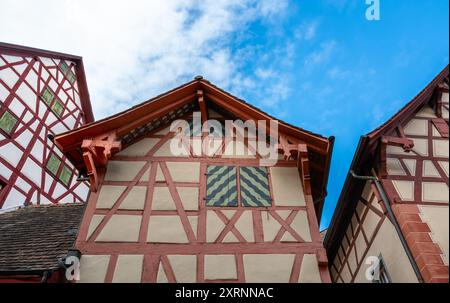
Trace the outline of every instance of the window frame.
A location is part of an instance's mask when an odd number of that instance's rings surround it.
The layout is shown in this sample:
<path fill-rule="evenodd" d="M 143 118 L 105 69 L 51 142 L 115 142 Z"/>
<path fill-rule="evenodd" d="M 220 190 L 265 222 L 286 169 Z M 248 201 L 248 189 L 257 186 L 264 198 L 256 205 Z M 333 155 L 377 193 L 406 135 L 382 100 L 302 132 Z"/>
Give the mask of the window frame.
<path fill-rule="evenodd" d="M 231 163 L 209 163 L 206 165 L 205 176 L 205 186 L 203 202 L 205 207 L 209 209 L 226 210 L 226 209 L 235 210 L 241 209 L 248 210 L 258 209 L 271 210 L 275 210 L 276 208 L 273 192 L 270 167 L 266 167 L 267 169 L 267 174 L 269 190 L 271 202 L 271 206 L 244 206 L 242 202 L 241 194 L 240 169 L 242 167 L 265 167 L 255 164 L 251 164 L 247 163 L 243 164 Z M 236 176 L 237 200 L 237 206 L 211 206 L 207 205 L 207 178 L 208 176 L 207 171 L 209 166 L 221 166 L 234 167 L 236 170 Z"/>
<path fill-rule="evenodd" d="M 50 87 L 49 85 L 46 85 L 42 91 L 39 97 L 43 102 L 56 117 L 58 119 L 62 121 L 62 117 L 65 110 L 65 108 L 64 104 L 61 100 L 56 94 Z M 43 97 L 45 93 L 47 90 L 52 93 L 53 96 L 53 100 L 49 103 L 47 103 L 46 99 Z M 61 105 L 62 111 L 58 114 L 56 110 L 55 111 L 54 106 L 57 102 Z"/>
<path fill-rule="evenodd" d="M 59 69 L 67 81 L 72 85 L 76 82 L 77 78 L 75 73 L 73 72 L 71 68 L 72 64 L 68 64 L 64 61 L 66 60 L 61 60 L 58 66 Z M 66 66 L 67 68 L 65 71 L 62 66 Z"/>
<path fill-rule="evenodd" d="M 10 132 L 11 133 L 6 132 L 3 128 L 0 127 L 0 131 L 4 136 L 8 138 L 12 138 L 14 133 L 17 129 L 20 124 L 20 120 L 19 117 L 18 117 L 1 102 L 0 105 L 0 118 L 2 118 L 5 113 L 7 113 L 17 120 L 16 121 L 13 127 Z"/>
<path fill-rule="evenodd" d="M 65 161 L 54 152 L 50 150 L 49 154 L 46 159 L 44 168 L 46 172 L 54 178 L 57 182 L 62 184 L 65 187 L 69 189 L 70 187 L 71 182 L 74 176 L 74 174 L 71 168 L 67 165 Z M 53 155 L 58 161 L 59 159 L 59 164 L 55 175 L 48 167 L 48 164 L 52 156 Z M 61 177 L 64 167 L 67 167 L 70 172 L 70 176 L 67 184 L 62 181 Z"/>
<path fill-rule="evenodd" d="M 381 284 L 388 283 L 392 283 L 392 280 L 390 275 L 388 271 L 385 263 L 383 258 L 381 254 L 378 257 L 378 264 L 376 268 L 372 271 L 372 275 L 374 275 L 375 271 L 378 271 L 379 273 L 379 280 L 372 279 L 372 283 Z M 384 277 L 385 280 L 384 281 L 382 277 Z"/>

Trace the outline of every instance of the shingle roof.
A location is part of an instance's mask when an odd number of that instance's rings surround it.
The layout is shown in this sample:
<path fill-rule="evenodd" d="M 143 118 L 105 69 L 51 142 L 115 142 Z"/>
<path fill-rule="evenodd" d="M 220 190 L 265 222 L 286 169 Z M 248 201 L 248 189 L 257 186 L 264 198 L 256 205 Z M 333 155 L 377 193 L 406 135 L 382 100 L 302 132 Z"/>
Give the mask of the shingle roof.
<path fill-rule="evenodd" d="M 66 204 L 46 206 L 32 206 L 11 212 L 0 214 L 0 272 L 20 271 L 22 272 L 44 270 L 57 267 L 59 258 L 67 255 L 68 249 L 73 247 L 84 211 L 85 204 L 76 203 L 74 204 Z"/>

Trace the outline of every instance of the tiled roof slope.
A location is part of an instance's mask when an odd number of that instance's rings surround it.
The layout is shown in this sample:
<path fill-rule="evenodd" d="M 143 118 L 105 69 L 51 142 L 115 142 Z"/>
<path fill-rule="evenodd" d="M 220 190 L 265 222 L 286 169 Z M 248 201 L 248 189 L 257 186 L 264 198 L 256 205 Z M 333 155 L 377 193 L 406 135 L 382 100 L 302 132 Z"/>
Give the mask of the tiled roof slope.
<path fill-rule="evenodd" d="M 57 267 L 58 259 L 67 255 L 68 249 L 72 248 L 74 244 L 79 226 L 84 212 L 85 205 L 80 203 L 45 206 L 33 206 L 16 210 L 16 211 L 0 214 L 0 272 L 19 272 L 46 270 Z"/>

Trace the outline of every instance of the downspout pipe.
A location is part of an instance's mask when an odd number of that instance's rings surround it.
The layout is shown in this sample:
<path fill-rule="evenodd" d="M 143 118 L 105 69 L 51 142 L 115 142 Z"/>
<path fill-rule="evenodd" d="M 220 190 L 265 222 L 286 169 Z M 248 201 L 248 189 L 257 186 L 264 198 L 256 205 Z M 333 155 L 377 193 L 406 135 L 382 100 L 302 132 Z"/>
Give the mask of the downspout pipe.
<path fill-rule="evenodd" d="M 424 280 L 421 274 L 418 266 L 414 258 L 405 238 L 402 232 L 399 224 L 394 214 L 385 191 L 384 190 L 378 178 L 374 176 L 364 176 L 358 175 L 352 170 L 350 170 L 350 173 L 354 179 L 368 181 L 373 181 L 375 184 L 378 191 L 380 195 L 384 206 L 387 211 L 387 214 L 395 229 L 400 239 L 402 245 L 405 251 L 414 271 L 417 278 L 420 283 L 424 283 Z"/>

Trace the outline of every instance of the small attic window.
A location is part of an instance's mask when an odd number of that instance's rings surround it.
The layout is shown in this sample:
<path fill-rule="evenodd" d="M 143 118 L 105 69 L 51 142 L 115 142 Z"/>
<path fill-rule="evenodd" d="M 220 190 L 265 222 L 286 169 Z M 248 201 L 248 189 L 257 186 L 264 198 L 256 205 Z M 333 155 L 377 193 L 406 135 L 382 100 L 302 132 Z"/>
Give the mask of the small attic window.
<path fill-rule="evenodd" d="M 13 133 L 15 129 L 18 124 L 18 120 L 17 117 L 7 110 L 3 111 L 0 111 L 0 130 L 6 134 L 8 136 L 9 136 Z"/>
<path fill-rule="evenodd" d="M 61 117 L 64 110 L 64 106 L 60 99 L 56 97 L 54 92 L 48 87 L 46 87 L 43 92 L 41 96 L 41 98 L 44 102 L 57 117 Z"/>
<path fill-rule="evenodd" d="M 67 64 L 66 62 L 62 61 L 60 68 L 64 75 L 65 75 L 69 82 L 73 84 L 75 82 L 76 78 L 75 74 L 73 73 L 71 69 Z"/>

